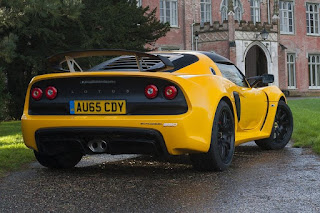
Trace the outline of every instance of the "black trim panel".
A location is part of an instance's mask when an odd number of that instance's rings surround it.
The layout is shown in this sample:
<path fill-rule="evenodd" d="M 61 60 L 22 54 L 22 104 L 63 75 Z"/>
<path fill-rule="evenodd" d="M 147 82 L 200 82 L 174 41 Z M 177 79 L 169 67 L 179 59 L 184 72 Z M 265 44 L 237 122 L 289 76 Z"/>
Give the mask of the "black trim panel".
<path fill-rule="evenodd" d="M 199 53 L 201 53 L 205 55 L 210 58 L 210 59 L 216 63 L 221 63 L 234 64 L 231 61 L 224 57 L 220 55 L 214 53 L 202 51 Z"/>
<path fill-rule="evenodd" d="M 188 106 L 183 93 L 179 86 L 169 81 L 163 79 L 147 77 L 72 77 L 70 78 L 58 78 L 40 81 L 34 84 L 31 89 L 38 87 L 45 91 L 48 86 L 52 86 L 56 87 L 58 92 L 57 97 L 53 100 L 48 100 L 44 94 L 41 100 L 37 101 L 33 100 L 30 95 L 29 104 L 29 115 L 70 115 L 70 109 L 69 102 L 76 100 L 126 100 L 126 109 L 127 115 L 176 115 L 186 113 L 188 110 Z M 156 98 L 152 99 L 148 99 L 145 95 L 145 87 L 150 84 L 158 86 L 158 94 Z M 173 100 L 169 100 L 164 97 L 164 88 L 170 85 L 172 85 L 176 87 L 178 91 L 177 95 Z"/>
<path fill-rule="evenodd" d="M 266 92 L 262 91 L 265 93 L 267 100 L 267 109 L 266 113 L 265 118 L 261 127 L 260 132 L 262 130 L 264 126 L 268 115 L 269 107 L 269 98 Z"/>
<path fill-rule="evenodd" d="M 106 153 L 113 154 L 140 154 L 169 155 L 162 135 L 159 131 L 151 129 L 129 128 L 87 128 L 69 127 L 67 128 L 50 128 L 37 130 L 35 134 L 36 141 L 39 152 L 49 155 L 54 155 L 65 152 L 80 151 L 84 154 L 93 154 L 87 145 L 89 141 L 100 139 L 106 141 L 108 149 L 107 149 Z"/>
<path fill-rule="evenodd" d="M 241 110 L 241 105 L 239 93 L 235 92 L 233 92 L 234 97 L 235 101 L 236 110 L 238 119 L 238 122 L 240 122 Z"/>

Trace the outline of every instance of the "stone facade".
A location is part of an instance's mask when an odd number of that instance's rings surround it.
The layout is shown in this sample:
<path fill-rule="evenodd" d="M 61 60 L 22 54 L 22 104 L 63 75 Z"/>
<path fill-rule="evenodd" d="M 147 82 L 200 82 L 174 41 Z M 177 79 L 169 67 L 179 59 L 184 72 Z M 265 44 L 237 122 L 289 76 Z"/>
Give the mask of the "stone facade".
<path fill-rule="evenodd" d="M 320 55 L 320 32 L 314 36 L 307 33 L 306 7 L 309 3 L 320 6 L 319 0 L 283 0 L 209 0 L 209 5 L 211 2 L 211 16 L 210 21 L 203 23 L 200 17 L 200 10 L 201 0 L 165 0 L 168 1 L 175 1 L 177 5 L 178 22 L 178 26 L 172 27 L 165 37 L 158 40 L 152 48 L 160 50 L 196 50 L 213 51 L 228 58 L 236 64 L 245 75 L 249 68 L 254 69 L 260 66 L 259 64 L 265 64 L 265 69 L 267 73 L 274 74 L 275 78 L 275 84 L 292 95 L 320 95 L 320 84 L 314 84 L 309 81 L 310 77 L 309 64 L 308 59 L 309 55 Z M 291 13 L 293 16 L 293 32 L 287 33 L 280 32 L 280 19 L 281 15 L 280 4 L 284 2 L 289 2 L 292 7 Z M 287 54 L 291 54 L 295 56 L 293 63 L 294 71 L 290 75 L 295 75 L 294 83 L 288 87 L 289 69 L 293 69 L 287 65 Z M 250 1 L 257 1 L 260 11 L 260 21 L 252 21 Z M 160 19 L 160 0 L 142 0 L 143 7 L 148 6 L 152 9 L 157 7 L 157 14 Z M 237 1 L 241 8 L 241 20 L 235 20 L 235 16 L 234 5 Z M 222 20 L 222 14 L 221 9 L 223 5 L 224 1 L 228 2 L 227 20 Z M 258 49 L 262 56 L 258 59 L 249 58 L 249 52 L 253 49 Z M 319 63 L 318 74 L 313 73 L 313 77 L 318 78 L 316 81 L 320 82 L 320 61 Z M 269 34 L 267 39 L 262 39 L 261 32 L 265 29 Z M 265 60 L 267 63 L 262 63 L 258 60 Z M 258 63 L 258 65 L 251 66 L 251 63 Z"/>

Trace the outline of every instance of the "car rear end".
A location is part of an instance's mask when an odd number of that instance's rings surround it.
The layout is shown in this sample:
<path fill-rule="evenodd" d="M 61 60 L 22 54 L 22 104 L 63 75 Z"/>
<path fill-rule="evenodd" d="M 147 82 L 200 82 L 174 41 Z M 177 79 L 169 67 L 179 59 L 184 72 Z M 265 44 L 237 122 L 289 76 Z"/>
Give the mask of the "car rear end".
<path fill-rule="evenodd" d="M 207 140 L 208 130 L 199 126 L 196 121 L 202 122 L 198 119 L 208 116 L 204 110 L 191 104 L 190 98 L 198 98 L 193 89 L 186 95 L 188 90 L 196 86 L 200 89 L 200 85 L 196 85 L 187 79 L 168 73 L 114 72 L 85 72 L 81 73 L 73 73 L 51 74 L 36 77 L 31 81 L 26 96 L 24 112 L 22 119 L 22 127 L 25 144 L 36 151 L 49 155 L 53 155 L 68 151 L 77 150 L 85 154 L 105 153 L 116 154 L 124 154 L 131 153 L 164 155 L 206 151 L 208 147 Z"/>

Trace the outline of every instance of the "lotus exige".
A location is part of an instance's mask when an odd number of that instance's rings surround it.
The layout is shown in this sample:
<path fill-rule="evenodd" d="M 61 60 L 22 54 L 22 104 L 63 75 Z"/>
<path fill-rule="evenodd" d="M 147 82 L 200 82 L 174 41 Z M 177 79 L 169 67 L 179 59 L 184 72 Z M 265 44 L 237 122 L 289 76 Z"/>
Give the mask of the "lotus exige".
<path fill-rule="evenodd" d="M 262 149 L 283 149 L 289 141 L 293 130 L 293 118 L 284 95 L 277 86 L 266 86 L 273 81 L 273 75 L 267 74 L 247 79 L 231 61 L 217 54 L 206 52 L 156 52 L 148 53 L 120 50 L 88 50 L 90 51 L 68 52 L 49 57 L 48 62 L 58 73 L 47 74 L 34 77 L 28 87 L 22 119 L 22 128 L 25 144 L 33 150 L 38 161 L 44 166 L 51 168 L 73 168 L 81 159 L 83 155 L 100 153 L 121 154 L 133 154 L 178 155 L 189 154 L 195 168 L 199 170 L 225 170 L 231 163 L 235 146 L 254 140 Z M 83 70 L 75 60 L 93 56 L 108 56 L 107 60 L 93 67 Z M 260 83 L 263 87 L 256 88 Z"/>

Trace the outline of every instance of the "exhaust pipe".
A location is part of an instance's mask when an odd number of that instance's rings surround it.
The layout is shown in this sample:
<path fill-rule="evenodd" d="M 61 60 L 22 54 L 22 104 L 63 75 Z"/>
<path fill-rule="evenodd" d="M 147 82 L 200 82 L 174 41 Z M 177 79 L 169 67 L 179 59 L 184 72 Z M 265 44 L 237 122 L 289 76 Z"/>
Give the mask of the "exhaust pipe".
<path fill-rule="evenodd" d="M 87 147 L 88 145 L 88 147 L 92 152 L 97 153 L 103 153 L 107 151 L 107 142 L 103 140 L 91 140 L 93 141 L 89 141 Z"/>

